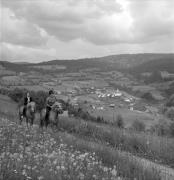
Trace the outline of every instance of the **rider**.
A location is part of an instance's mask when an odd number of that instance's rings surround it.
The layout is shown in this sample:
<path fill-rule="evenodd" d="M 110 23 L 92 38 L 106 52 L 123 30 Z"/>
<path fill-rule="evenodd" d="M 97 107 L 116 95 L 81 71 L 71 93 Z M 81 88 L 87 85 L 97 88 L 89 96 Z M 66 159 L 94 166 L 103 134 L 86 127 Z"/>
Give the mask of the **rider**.
<path fill-rule="evenodd" d="M 25 98 L 24 96 L 24 105 L 23 114 L 25 117 L 26 114 L 26 110 L 27 106 L 31 101 L 32 103 L 32 97 L 31 99 L 30 95 L 28 91 Z"/>
<path fill-rule="evenodd" d="M 49 114 L 49 113 L 51 110 L 53 105 L 55 104 L 56 100 L 56 95 L 55 97 L 54 92 L 55 91 L 51 90 L 49 91 L 49 95 L 46 100 L 46 114 L 45 119 L 48 120 Z"/>

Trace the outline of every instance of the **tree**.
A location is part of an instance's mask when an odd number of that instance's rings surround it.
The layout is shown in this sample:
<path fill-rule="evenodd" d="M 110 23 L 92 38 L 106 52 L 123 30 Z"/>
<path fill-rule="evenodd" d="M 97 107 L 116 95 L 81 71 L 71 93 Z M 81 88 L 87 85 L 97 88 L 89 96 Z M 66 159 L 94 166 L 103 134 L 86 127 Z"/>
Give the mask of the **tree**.
<path fill-rule="evenodd" d="M 147 92 L 143 94 L 142 97 L 143 98 L 149 101 L 153 101 L 154 99 L 154 98 L 151 92 Z"/>
<path fill-rule="evenodd" d="M 171 108 L 168 108 L 165 114 L 167 115 L 167 117 L 174 121 L 174 107 L 169 107 Z"/>
<path fill-rule="evenodd" d="M 137 131 L 145 131 L 145 124 L 142 122 L 138 120 L 135 120 L 132 125 L 133 129 Z"/>
<path fill-rule="evenodd" d="M 174 136 L 174 123 L 173 121 L 170 125 L 170 133 L 173 138 Z"/>
<path fill-rule="evenodd" d="M 115 122 L 114 123 L 115 126 L 119 128 L 124 128 L 124 123 L 122 115 L 118 114 Z"/>
<path fill-rule="evenodd" d="M 173 96 L 172 94 L 166 103 L 166 107 L 167 106 L 169 107 L 174 106 L 174 93 Z"/>

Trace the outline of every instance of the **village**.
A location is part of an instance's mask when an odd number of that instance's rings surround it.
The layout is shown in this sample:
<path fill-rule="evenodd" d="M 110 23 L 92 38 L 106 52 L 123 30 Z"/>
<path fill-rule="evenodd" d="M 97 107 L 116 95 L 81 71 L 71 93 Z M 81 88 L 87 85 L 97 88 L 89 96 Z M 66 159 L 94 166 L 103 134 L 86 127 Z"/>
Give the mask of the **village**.
<path fill-rule="evenodd" d="M 27 89 L 31 91 L 44 91 L 48 92 L 50 88 L 54 90 L 58 99 L 61 99 L 67 102 L 68 101 L 75 107 L 80 107 L 87 111 L 92 115 L 96 117 L 101 116 L 108 120 L 114 120 L 118 114 L 122 115 L 124 119 L 128 119 L 128 126 L 134 120 L 139 118 L 143 120 L 147 120 L 148 119 L 153 122 L 154 119 L 159 119 L 158 108 L 156 107 L 152 107 L 149 103 L 138 97 L 131 94 L 127 91 L 111 85 L 110 86 L 109 82 L 117 82 L 118 86 L 120 81 L 122 85 L 129 87 L 133 84 L 133 85 L 138 83 L 130 77 L 126 77 L 123 73 L 117 71 L 108 73 L 109 72 L 102 72 L 94 71 L 92 68 L 91 70 L 74 73 L 43 74 L 38 71 L 32 71 L 28 73 L 23 73 L 23 72 L 10 74 L 4 74 L 6 70 L 3 70 L 3 75 L 0 80 L 0 85 L 3 87 L 7 87 L 13 89 L 18 88 Z"/>

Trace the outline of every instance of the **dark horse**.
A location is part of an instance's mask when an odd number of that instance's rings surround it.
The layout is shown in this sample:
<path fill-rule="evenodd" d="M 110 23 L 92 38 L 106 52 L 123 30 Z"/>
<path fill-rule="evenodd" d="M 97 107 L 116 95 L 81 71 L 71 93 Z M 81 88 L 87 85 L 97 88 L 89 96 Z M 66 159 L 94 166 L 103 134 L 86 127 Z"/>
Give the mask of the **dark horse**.
<path fill-rule="evenodd" d="M 47 127 L 49 124 L 54 125 L 57 127 L 58 125 L 59 118 L 59 114 L 62 114 L 63 112 L 61 104 L 58 102 L 56 102 L 52 107 L 51 111 L 49 112 L 49 116 L 47 120 L 46 117 L 46 108 L 42 109 L 40 116 L 40 127 L 46 126 L 44 127 L 48 128 Z"/>
<path fill-rule="evenodd" d="M 26 110 L 26 114 L 23 114 L 24 106 L 21 106 L 19 109 L 19 115 L 20 125 L 25 117 L 26 121 L 27 127 L 28 127 L 29 122 L 31 127 L 32 126 L 34 121 L 36 110 L 36 106 L 35 102 L 29 102 L 31 103 L 27 104 Z"/>

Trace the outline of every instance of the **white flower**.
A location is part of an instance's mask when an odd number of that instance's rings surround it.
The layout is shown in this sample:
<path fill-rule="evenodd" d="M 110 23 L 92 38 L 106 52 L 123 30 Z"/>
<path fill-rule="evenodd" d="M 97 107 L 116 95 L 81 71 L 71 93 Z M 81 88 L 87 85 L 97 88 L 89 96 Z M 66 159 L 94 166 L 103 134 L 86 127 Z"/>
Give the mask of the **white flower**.
<path fill-rule="evenodd" d="M 45 178 L 43 176 L 39 176 L 38 179 L 39 180 L 43 180 Z"/>
<path fill-rule="evenodd" d="M 116 176 L 117 174 L 117 172 L 114 168 L 111 172 L 113 176 Z"/>

